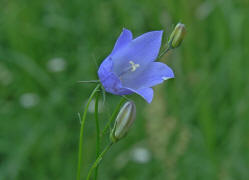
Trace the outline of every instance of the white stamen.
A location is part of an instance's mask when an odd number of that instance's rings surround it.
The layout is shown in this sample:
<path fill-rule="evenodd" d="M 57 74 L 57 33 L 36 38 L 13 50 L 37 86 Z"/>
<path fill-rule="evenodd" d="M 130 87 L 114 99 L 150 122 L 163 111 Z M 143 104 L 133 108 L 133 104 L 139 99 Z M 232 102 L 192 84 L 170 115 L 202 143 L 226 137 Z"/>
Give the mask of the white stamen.
<path fill-rule="evenodd" d="M 131 65 L 131 72 L 133 72 L 139 67 L 141 66 L 139 64 L 135 64 L 133 61 L 129 61 L 129 62 Z"/>

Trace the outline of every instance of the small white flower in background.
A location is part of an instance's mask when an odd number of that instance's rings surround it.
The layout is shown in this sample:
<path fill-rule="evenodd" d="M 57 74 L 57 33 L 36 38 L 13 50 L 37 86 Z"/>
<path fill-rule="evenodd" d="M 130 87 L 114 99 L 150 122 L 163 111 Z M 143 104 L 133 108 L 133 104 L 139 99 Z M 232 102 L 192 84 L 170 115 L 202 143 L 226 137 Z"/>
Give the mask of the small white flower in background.
<path fill-rule="evenodd" d="M 148 149 L 147 149 L 143 147 L 138 147 L 134 148 L 131 152 L 131 157 L 134 162 L 142 164 L 147 163 L 151 160 L 151 154 Z"/>
<path fill-rule="evenodd" d="M 114 167 L 117 169 L 121 169 L 125 167 L 130 161 L 132 161 L 139 164 L 143 164 L 148 163 L 151 159 L 151 155 L 150 151 L 146 148 L 142 146 L 140 146 L 134 145 L 136 146 L 132 149 L 127 151 L 124 151 L 121 153 L 116 157 Z"/>
<path fill-rule="evenodd" d="M 95 111 L 95 99 L 94 99 L 90 102 L 88 110 L 89 113 L 94 113 Z M 103 112 L 104 107 L 103 102 L 102 100 L 99 100 L 98 105 L 98 111 L 99 113 Z M 87 102 L 87 100 L 85 103 L 86 106 Z"/>
<path fill-rule="evenodd" d="M 66 66 L 66 61 L 62 58 L 55 58 L 51 59 L 49 62 L 48 60 L 47 66 L 48 70 L 52 72 L 60 72 L 64 70 L 65 70 Z"/>
<path fill-rule="evenodd" d="M 26 109 L 33 107 L 38 104 L 39 100 L 39 96 L 37 94 L 31 93 L 26 93 L 22 95 L 21 95 L 19 100 L 21 105 L 25 108 L 28 108 Z"/>

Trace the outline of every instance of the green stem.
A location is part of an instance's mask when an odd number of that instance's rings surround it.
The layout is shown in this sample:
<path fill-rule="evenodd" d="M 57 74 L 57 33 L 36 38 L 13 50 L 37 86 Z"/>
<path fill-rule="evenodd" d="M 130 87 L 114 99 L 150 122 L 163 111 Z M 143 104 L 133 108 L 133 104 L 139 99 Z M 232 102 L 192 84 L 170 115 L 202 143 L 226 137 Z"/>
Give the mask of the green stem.
<path fill-rule="evenodd" d="M 121 107 L 124 102 L 125 102 L 126 98 L 122 97 L 114 112 L 112 113 L 111 117 L 105 126 L 103 131 L 102 132 L 101 136 L 103 136 L 106 132 L 110 126 L 111 124 L 115 119 L 120 110 Z"/>
<path fill-rule="evenodd" d="M 81 172 L 81 164 L 82 154 L 83 138 L 84 126 L 87 113 L 90 103 L 92 100 L 94 96 L 98 90 L 100 86 L 100 84 L 98 84 L 91 94 L 88 101 L 82 117 L 81 123 L 80 134 L 79 144 L 78 157 L 78 163 L 77 176 L 77 180 L 80 180 Z"/>
<path fill-rule="evenodd" d="M 78 81 L 78 83 L 99 83 L 101 81 L 97 80 L 91 80 L 87 81 Z"/>
<path fill-rule="evenodd" d="M 100 130 L 99 125 L 98 110 L 98 105 L 99 93 L 96 94 L 95 109 L 95 113 L 96 129 L 97 134 L 96 145 L 96 159 L 99 155 L 100 151 Z M 95 178 L 93 179 L 97 180 L 98 172 L 98 165 L 95 170 Z"/>
<path fill-rule="evenodd" d="M 159 59 L 162 57 L 171 50 L 172 50 L 171 46 L 168 45 L 166 49 L 158 56 L 158 60 Z"/>
<path fill-rule="evenodd" d="M 88 173 L 87 178 L 86 180 L 90 180 L 91 175 L 93 170 L 97 167 L 100 162 L 105 154 L 111 147 L 113 143 L 111 143 L 113 142 L 109 143 L 106 147 L 98 157 L 93 164 L 90 169 Z"/>

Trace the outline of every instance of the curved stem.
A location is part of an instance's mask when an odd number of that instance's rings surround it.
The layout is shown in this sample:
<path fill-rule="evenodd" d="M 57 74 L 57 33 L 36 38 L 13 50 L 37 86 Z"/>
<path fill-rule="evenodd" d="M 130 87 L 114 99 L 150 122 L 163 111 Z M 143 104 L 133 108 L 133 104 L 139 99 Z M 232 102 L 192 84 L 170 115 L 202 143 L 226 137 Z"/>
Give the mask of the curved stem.
<path fill-rule="evenodd" d="M 115 119 L 120 110 L 121 107 L 124 102 L 125 102 L 126 98 L 122 97 L 119 103 L 113 113 L 112 113 L 111 117 L 105 126 L 103 132 L 102 130 L 101 136 L 103 136 L 106 132 L 110 126 L 111 124 Z"/>
<path fill-rule="evenodd" d="M 111 143 L 113 142 L 109 143 L 106 147 L 98 157 L 93 164 L 90 169 L 88 173 L 87 178 L 86 180 L 90 180 L 91 175 L 93 170 L 95 169 L 93 168 L 96 168 L 102 159 L 105 154 L 111 147 L 113 143 Z"/>
<path fill-rule="evenodd" d="M 99 155 L 100 151 L 100 130 L 99 125 L 98 110 L 98 105 L 99 93 L 96 94 L 95 107 L 95 113 L 96 129 L 97 134 L 96 137 L 97 135 L 96 144 L 96 159 Z M 97 180 L 98 174 L 98 165 L 95 170 L 95 175 L 94 179 Z"/>
<path fill-rule="evenodd" d="M 79 144 L 78 159 L 78 163 L 77 176 L 77 180 L 80 180 L 81 171 L 81 167 L 82 151 L 83 139 L 84 125 L 88 109 L 89 106 L 94 96 L 98 90 L 100 86 L 100 84 L 98 84 L 94 90 L 92 92 L 90 96 L 85 109 L 82 117 L 81 124 L 80 135 Z"/>

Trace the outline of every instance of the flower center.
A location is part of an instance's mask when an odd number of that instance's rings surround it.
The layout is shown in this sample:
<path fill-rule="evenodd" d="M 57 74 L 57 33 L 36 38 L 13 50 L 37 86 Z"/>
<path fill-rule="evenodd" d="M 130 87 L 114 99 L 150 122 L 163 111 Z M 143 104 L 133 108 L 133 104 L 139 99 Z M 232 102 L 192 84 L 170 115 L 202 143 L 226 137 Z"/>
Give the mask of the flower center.
<path fill-rule="evenodd" d="M 141 66 L 139 64 L 135 64 L 133 61 L 129 61 L 129 62 L 131 65 L 131 72 L 133 72 L 139 67 Z"/>
<path fill-rule="evenodd" d="M 136 64 L 132 61 L 129 61 L 130 66 L 122 71 L 118 76 L 120 77 L 129 72 L 133 72 L 136 71 L 137 68 L 140 67 L 140 64 Z"/>

